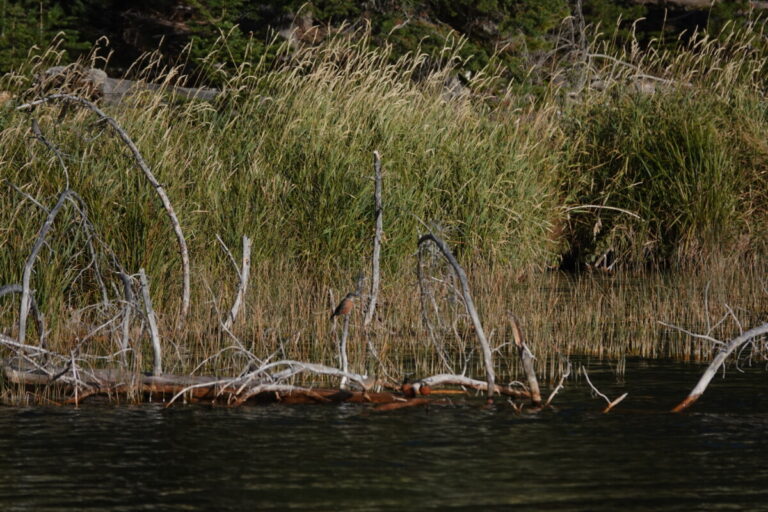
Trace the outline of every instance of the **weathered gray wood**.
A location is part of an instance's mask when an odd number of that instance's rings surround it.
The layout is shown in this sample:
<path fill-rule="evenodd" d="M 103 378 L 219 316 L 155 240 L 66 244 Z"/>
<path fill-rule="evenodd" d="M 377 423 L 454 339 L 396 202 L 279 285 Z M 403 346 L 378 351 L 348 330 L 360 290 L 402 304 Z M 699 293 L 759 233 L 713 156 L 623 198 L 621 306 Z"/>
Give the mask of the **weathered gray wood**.
<path fill-rule="evenodd" d="M 439 374 L 421 379 L 417 382 L 422 385 L 426 385 L 433 387 L 451 385 L 461 386 L 488 392 L 488 382 L 470 378 L 462 375 L 446 374 Z M 530 393 L 525 391 L 497 385 L 494 384 L 494 390 L 497 394 L 506 395 L 517 397 L 530 397 Z"/>
<path fill-rule="evenodd" d="M 130 326 L 132 318 L 132 313 L 136 303 L 131 280 L 128 275 L 121 271 L 118 274 L 123 284 L 124 299 L 122 323 L 121 324 L 121 343 L 120 347 L 122 354 L 123 363 L 127 365 L 127 360 L 126 353 L 130 344 Z"/>
<path fill-rule="evenodd" d="M 18 342 L 24 345 L 26 337 L 27 317 L 29 313 L 31 302 L 30 298 L 31 292 L 30 286 L 31 276 L 36 259 L 45 242 L 45 238 L 52 227 L 56 217 L 63 206 L 72 193 L 72 190 L 65 190 L 59 197 L 58 201 L 50 211 L 43 225 L 39 231 L 31 252 L 26 261 L 23 269 L 22 278 L 22 293 L 20 310 Z"/>
<path fill-rule="evenodd" d="M 540 406 L 542 401 L 540 390 L 533 362 L 534 358 L 524 339 L 518 320 L 514 315 L 510 315 L 513 333 L 514 341 L 521 359 L 524 371 L 526 375 L 531 397 L 531 402 L 536 406 Z"/>
<path fill-rule="evenodd" d="M 699 381 L 686 398 L 673 408 L 671 412 L 679 412 L 689 407 L 701 397 L 721 366 L 723 365 L 728 356 L 738 348 L 758 337 L 768 333 L 768 322 L 747 331 L 735 338 L 722 347 L 702 375 Z"/>
<path fill-rule="evenodd" d="M 162 375 L 162 352 L 159 333 L 155 313 L 153 308 L 150 294 L 149 283 L 144 269 L 142 267 L 139 272 L 142 293 L 150 334 L 153 350 L 153 375 Z"/>
<path fill-rule="evenodd" d="M 373 319 L 375 312 L 380 282 L 380 257 L 383 233 L 383 216 L 382 193 L 382 178 L 381 159 L 378 151 L 374 151 L 374 172 L 375 184 L 374 191 L 375 213 L 375 229 L 373 250 L 372 257 L 372 267 L 371 290 L 363 325 L 368 326 Z"/>
<path fill-rule="evenodd" d="M 36 301 L 33 294 L 30 293 L 30 303 L 31 311 L 35 319 L 41 347 L 46 348 L 46 334 L 45 318 Z M 23 291 L 22 285 L 18 284 L 13 284 L 0 287 L 0 297 L 12 293 L 17 293 L 21 294 Z"/>
<path fill-rule="evenodd" d="M 349 330 L 350 314 L 346 314 L 344 317 L 341 339 L 339 345 L 339 355 L 341 371 L 345 374 L 349 373 L 349 367 L 347 351 L 347 342 Z M 347 386 L 348 377 L 347 379 L 347 375 L 342 376 L 340 387 L 344 390 Z"/>
<path fill-rule="evenodd" d="M 552 402 L 554 398 L 563 387 L 565 379 L 570 375 L 571 369 L 571 365 L 569 361 L 565 372 L 561 376 L 558 383 L 555 387 L 550 394 L 543 407 L 545 408 L 549 406 Z"/>
<path fill-rule="evenodd" d="M 495 389 L 495 376 L 492 351 L 486 337 L 478 314 L 473 302 L 466 274 L 444 241 L 432 233 L 420 237 L 418 244 L 419 246 L 430 241 L 437 246 L 451 265 L 460 282 L 462 290 L 462 294 L 467 311 L 472 320 L 479 343 L 481 347 L 486 374 L 487 388 L 488 399 L 492 398 Z"/>
<path fill-rule="evenodd" d="M 606 401 L 607 405 L 602 411 L 604 414 L 610 412 L 611 410 L 628 396 L 628 393 L 624 393 L 614 400 L 610 400 L 607 396 L 598 390 L 596 386 L 592 383 L 584 366 L 581 366 L 581 370 L 589 386 L 595 393 Z"/>
<path fill-rule="evenodd" d="M 251 241 L 247 236 L 243 236 L 243 251 L 241 267 L 239 271 L 239 285 L 235 300 L 224 322 L 224 328 L 229 331 L 237 317 L 247 291 L 250 271 L 251 255 Z"/>

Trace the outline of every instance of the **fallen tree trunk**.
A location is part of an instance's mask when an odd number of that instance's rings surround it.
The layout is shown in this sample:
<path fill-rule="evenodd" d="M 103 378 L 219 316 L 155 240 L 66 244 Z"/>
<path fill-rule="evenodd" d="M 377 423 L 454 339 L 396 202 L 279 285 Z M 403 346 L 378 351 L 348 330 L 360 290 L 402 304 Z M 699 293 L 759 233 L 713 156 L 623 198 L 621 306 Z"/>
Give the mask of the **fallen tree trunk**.
<path fill-rule="evenodd" d="M 3 376 L 8 382 L 35 390 L 48 389 L 55 393 L 54 398 L 64 403 L 77 404 L 88 398 L 101 395 L 110 397 L 143 395 L 150 400 L 162 399 L 171 402 L 172 397 L 183 395 L 189 402 L 206 402 L 219 405 L 234 405 L 276 403 L 294 404 L 333 403 L 349 402 L 354 403 L 389 403 L 403 400 L 391 392 L 379 392 L 353 391 L 335 388 L 311 388 L 280 384 L 257 384 L 244 390 L 240 386 L 242 379 L 221 379 L 211 376 L 147 375 L 134 373 L 123 369 L 99 369 L 90 371 L 82 380 L 82 388 L 74 399 L 75 386 L 68 382 L 59 381 L 38 370 L 19 369 L 7 363 L 3 365 Z"/>

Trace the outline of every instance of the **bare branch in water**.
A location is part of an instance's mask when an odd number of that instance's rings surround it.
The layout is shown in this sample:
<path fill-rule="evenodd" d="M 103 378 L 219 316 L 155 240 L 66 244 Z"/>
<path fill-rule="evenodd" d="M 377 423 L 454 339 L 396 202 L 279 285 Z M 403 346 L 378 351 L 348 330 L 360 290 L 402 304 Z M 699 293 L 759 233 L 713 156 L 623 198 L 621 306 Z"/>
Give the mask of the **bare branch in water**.
<path fill-rule="evenodd" d="M 730 354 L 743 345 L 754 342 L 755 339 L 768 333 L 768 322 L 749 330 L 725 344 L 720 349 L 700 378 L 698 382 L 686 398 L 673 408 L 671 412 L 679 412 L 689 407 L 701 397 L 714 376 Z"/>
<path fill-rule="evenodd" d="M 623 394 L 614 400 L 612 401 L 604 394 L 599 391 L 592 383 L 584 366 L 581 366 L 581 370 L 584 375 L 587 382 L 590 387 L 597 395 L 601 397 L 606 401 L 608 405 L 603 411 L 603 413 L 607 413 L 627 397 L 628 393 Z"/>

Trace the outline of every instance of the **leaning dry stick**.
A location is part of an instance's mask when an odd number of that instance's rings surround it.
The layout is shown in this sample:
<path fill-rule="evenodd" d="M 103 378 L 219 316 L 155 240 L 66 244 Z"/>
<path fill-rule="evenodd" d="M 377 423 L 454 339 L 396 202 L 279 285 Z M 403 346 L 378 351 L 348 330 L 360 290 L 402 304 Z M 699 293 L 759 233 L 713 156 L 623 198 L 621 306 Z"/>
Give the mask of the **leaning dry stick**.
<path fill-rule="evenodd" d="M 139 273 L 143 299 L 150 332 L 153 349 L 153 375 L 162 375 L 162 356 L 159 333 L 155 313 L 152 304 L 147 276 L 143 268 L 141 268 Z"/>
<path fill-rule="evenodd" d="M 120 347 L 124 365 L 127 365 L 127 360 L 126 355 L 130 342 L 130 328 L 132 313 L 135 303 L 133 288 L 130 277 L 126 274 L 120 271 L 118 274 L 123 284 L 125 298 L 125 302 L 123 308 L 123 315 L 121 329 L 121 342 Z"/>
<path fill-rule="evenodd" d="M 31 310 L 35 318 L 35 320 L 41 347 L 45 348 L 46 344 L 46 334 L 45 319 L 43 314 L 38 307 L 38 306 L 33 294 L 30 294 L 30 302 Z M 18 284 L 13 284 L 11 285 L 7 285 L 0 287 L 0 297 L 12 293 L 23 293 L 23 287 Z"/>
<path fill-rule="evenodd" d="M 721 348 L 711 363 L 707 368 L 696 385 L 686 398 L 673 408 L 671 412 L 680 412 L 693 404 L 704 392 L 717 371 L 731 353 L 739 347 L 750 342 L 755 338 L 768 333 L 768 322 L 745 332 L 739 336 L 731 340 L 725 347 Z"/>
<path fill-rule="evenodd" d="M 604 394 L 599 391 L 592 383 L 584 366 L 582 366 L 581 370 L 584 375 L 587 382 L 590 387 L 596 394 L 604 399 L 608 404 L 606 408 L 602 411 L 604 414 L 609 412 L 611 410 L 628 396 L 628 392 L 623 394 L 614 400 L 612 401 Z"/>
<path fill-rule="evenodd" d="M 46 236 L 52 227 L 56 217 L 66 201 L 72 194 L 72 190 L 66 190 L 60 195 L 56 204 L 50 211 L 43 225 L 38 233 L 37 238 L 30 254 L 26 261 L 23 271 L 22 278 L 22 294 L 19 321 L 19 330 L 18 339 L 19 343 L 24 344 L 26 336 L 27 318 L 30 308 L 31 298 L 30 281 L 33 267 L 38 255 L 44 244 Z"/>
<path fill-rule="evenodd" d="M 54 101 L 61 100 L 77 104 L 93 112 L 112 127 L 121 139 L 128 147 L 132 153 L 135 161 L 157 193 L 169 218 L 176 236 L 182 261 L 183 273 L 183 289 L 181 318 L 185 319 L 188 313 L 190 300 L 190 265 L 187 245 L 178 219 L 168 196 L 164 188 L 157 180 L 132 140 L 119 124 L 112 118 L 108 116 L 92 102 L 74 95 L 62 94 L 53 94 L 17 107 L 17 110 L 28 110 L 35 106 Z"/>
<path fill-rule="evenodd" d="M 224 330 L 230 330 L 237 316 L 244 299 L 247 289 L 249 278 L 251 257 L 251 241 L 247 236 L 243 236 L 243 251 L 241 268 L 239 272 L 240 281 L 236 298 L 229 313 L 224 323 Z"/>
<path fill-rule="evenodd" d="M 462 294 L 467 311 L 471 318 L 480 344 L 483 352 L 485 371 L 486 369 L 487 391 L 488 399 L 492 398 L 495 387 L 495 376 L 494 372 L 492 351 L 483 331 L 479 316 L 475 308 L 471 295 L 466 275 L 463 269 L 455 258 L 446 244 L 438 237 L 431 233 L 420 237 L 418 243 L 419 247 L 424 243 L 431 241 L 437 246 L 451 265 L 461 284 L 462 290 Z"/>
<path fill-rule="evenodd" d="M 571 369 L 571 365 L 568 361 L 566 371 L 562 374 L 560 379 L 558 383 L 554 389 L 550 394 L 548 398 L 543 407 L 548 407 L 551 403 L 554 398 L 557 394 L 563 387 L 565 379 L 570 375 Z"/>
<path fill-rule="evenodd" d="M 373 319 L 377 302 L 380 280 L 380 258 L 383 230 L 382 182 L 382 175 L 380 155 L 378 151 L 374 151 L 375 190 L 374 194 L 375 198 L 375 214 L 376 218 L 374 242 L 372 257 L 372 268 L 371 291 L 370 297 L 364 320 L 364 326 L 368 326 Z"/>
<path fill-rule="evenodd" d="M 350 314 L 346 314 L 344 317 L 341 339 L 339 345 L 339 355 L 341 370 L 344 374 L 348 373 L 349 368 L 347 352 L 347 343 L 349 328 Z M 347 385 L 347 377 L 343 376 L 341 380 L 340 386 L 343 390 Z"/>
<path fill-rule="evenodd" d="M 524 371 L 526 375 L 531 396 L 531 401 L 534 406 L 540 406 L 542 401 L 540 390 L 533 363 L 534 358 L 530 350 L 524 340 L 519 323 L 514 315 L 510 315 L 514 340 L 516 346 L 523 365 Z"/>

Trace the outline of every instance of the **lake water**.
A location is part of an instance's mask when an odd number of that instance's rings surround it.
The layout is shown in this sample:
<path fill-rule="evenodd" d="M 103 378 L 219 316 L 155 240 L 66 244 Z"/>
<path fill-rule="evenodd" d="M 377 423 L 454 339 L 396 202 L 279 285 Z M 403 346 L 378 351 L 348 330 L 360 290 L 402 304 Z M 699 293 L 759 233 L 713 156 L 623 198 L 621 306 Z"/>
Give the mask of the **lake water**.
<path fill-rule="evenodd" d="M 589 364 L 591 381 L 612 398 L 627 390 L 630 396 L 609 415 L 601 415 L 602 400 L 591 396 L 582 379 L 570 381 L 555 401 L 559 408 L 534 414 L 517 414 L 505 402 L 483 409 L 481 399 L 462 400 L 454 405 L 376 413 L 364 406 L 277 406 L 231 409 L 212 409 L 200 406 L 83 406 L 75 408 L 0 408 L 0 511 L 280 510 L 680 510 L 768 510 L 768 389 L 765 370 L 756 367 L 742 374 L 730 369 L 725 380 L 715 379 L 706 395 L 687 413 L 676 415 L 666 413 L 696 382 L 701 367 L 658 362 L 628 361 L 625 375 L 619 380 L 604 363 Z"/>

